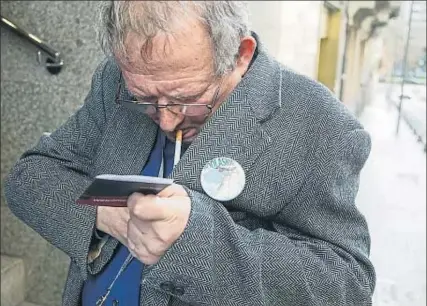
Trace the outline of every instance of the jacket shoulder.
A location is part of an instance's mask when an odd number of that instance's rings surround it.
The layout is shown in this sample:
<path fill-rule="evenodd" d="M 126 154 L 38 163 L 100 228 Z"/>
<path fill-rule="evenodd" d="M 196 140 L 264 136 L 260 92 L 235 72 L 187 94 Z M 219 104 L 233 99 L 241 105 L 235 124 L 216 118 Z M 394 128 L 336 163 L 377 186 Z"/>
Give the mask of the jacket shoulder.
<path fill-rule="evenodd" d="M 335 128 L 351 130 L 363 128 L 360 122 L 344 103 L 341 102 L 335 94 L 328 88 L 316 80 L 296 72 L 286 67 L 281 66 L 282 81 L 281 88 L 281 115 L 287 117 L 293 114 L 303 114 L 304 122 L 309 120 L 313 123 L 326 121 L 324 128 Z"/>
<path fill-rule="evenodd" d="M 118 88 L 118 84 L 120 76 L 120 70 L 114 58 L 110 57 L 105 57 L 98 65 L 95 70 L 93 74 L 92 79 L 91 90 L 89 94 L 91 96 L 91 100 L 98 104 L 98 107 L 101 107 L 100 102 L 102 104 L 102 108 L 105 113 L 107 119 L 111 113 L 113 113 L 116 107 L 115 98 Z"/>

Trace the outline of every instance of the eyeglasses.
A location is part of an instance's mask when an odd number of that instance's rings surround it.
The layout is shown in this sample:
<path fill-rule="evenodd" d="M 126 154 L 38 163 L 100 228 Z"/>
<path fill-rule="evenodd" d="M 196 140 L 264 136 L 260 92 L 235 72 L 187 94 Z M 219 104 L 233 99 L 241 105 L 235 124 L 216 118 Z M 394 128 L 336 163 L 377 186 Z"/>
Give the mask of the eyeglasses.
<path fill-rule="evenodd" d="M 192 103 L 171 103 L 160 105 L 156 102 L 150 102 L 140 101 L 136 98 L 127 90 L 123 84 L 123 79 L 121 74 L 116 95 L 116 103 L 124 106 L 132 110 L 138 111 L 151 116 L 156 115 L 160 109 L 166 109 L 172 113 L 177 115 L 192 116 L 207 116 L 211 114 L 212 110 L 217 102 L 219 94 L 223 79 L 222 78 L 219 85 L 215 91 L 214 95 L 210 104 Z"/>

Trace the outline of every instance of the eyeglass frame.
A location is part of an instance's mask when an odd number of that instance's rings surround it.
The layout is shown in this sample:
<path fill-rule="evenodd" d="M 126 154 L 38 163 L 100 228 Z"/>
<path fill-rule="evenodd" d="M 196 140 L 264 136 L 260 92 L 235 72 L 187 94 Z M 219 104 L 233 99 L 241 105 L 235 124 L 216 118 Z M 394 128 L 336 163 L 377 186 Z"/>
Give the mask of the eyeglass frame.
<path fill-rule="evenodd" d="M 212 112 L 213 109 L 218 101 L 219 93 L 223 83 L 223 77 L 220 82 L 220 83 L 215 91 L 214 95 L 211 101 L 212 102 L 208 104 L 198 103 L 168 103 L 160 106 L 157 102 L 141 102 L 134 100 L 120 99 L 121 87 L 123 86 L 122 82 L 123 78 L 122 74 L 120 74 L 120 79 L 119 79 L 117 91 L 115 100 L 116 104 L 121 105 L 126 105 L 121 102 L 130 103 L 134 105 L 142 105 L 153 106 L 156 110 L 155 114 L 158 114 L 159 110 L 160 109 L 164 108 L 177 115 L 182 115 L 188 117 L 196 117 L 201 115 L 186 115 L 182 113 L 177 113 L 170 110 L 167 106 L 175 106 L 177 105 L 186 107 L 197 106 L 205 106 L 209 112 L 204 116 L 209 116 Z"/>

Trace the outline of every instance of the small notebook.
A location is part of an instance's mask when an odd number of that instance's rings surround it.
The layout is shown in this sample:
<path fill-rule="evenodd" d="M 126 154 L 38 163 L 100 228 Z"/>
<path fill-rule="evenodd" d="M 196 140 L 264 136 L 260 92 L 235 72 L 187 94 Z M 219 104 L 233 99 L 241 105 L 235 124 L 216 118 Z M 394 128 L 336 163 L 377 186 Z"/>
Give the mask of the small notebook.
<path fill-rule="evenodd" d="M 91 184 L 77 200 L 78 204 L 98 206 L 108 206 L 123 207 L 127 206 L 127 198 L 133 193 L 138 192 L 144 194 L 156 194 L 168 186 L 173 184 L 173 180 L 165 178 L 145 176 L 135 175 L 122 175 L 104 174 L 96 176 L 94 180 Z"/>

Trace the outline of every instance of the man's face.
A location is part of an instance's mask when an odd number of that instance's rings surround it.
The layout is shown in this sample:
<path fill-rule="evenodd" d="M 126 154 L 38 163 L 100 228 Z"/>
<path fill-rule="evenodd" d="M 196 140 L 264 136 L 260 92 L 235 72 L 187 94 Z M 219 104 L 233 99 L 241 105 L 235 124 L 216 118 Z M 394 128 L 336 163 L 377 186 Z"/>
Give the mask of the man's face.
<path fill-rule="evenodd" d="M 218 79 L 213 76 L 213 57 L 211 43 L 205 30 L 198 23 L 190 23 L 181 27 L 174 36 L 159 35 L 154 38 L 151 53 L 148 61 L 143 60 L 141 54 L 141 43 L 135 34 L 129 34 L 126 41 L 128 48 L 128 56 L 127 61 L 119 61 L 122 72 L 127 88 L 139 101 L 156 103 L 161 106 L 170 103 L 200 104 L 211 105 L 220 83 Z M 157 113 L 149 115 L 160 127 L 170 139 L 174 139 L 177 130 L 183 130 L 183 141 L 188 143 L 194 140 L 207 118 L 206 111 L 194 116 L 186 116 L 174 113 L 165 108 L 160 108 Z M 224 95 L 220 92 L 217 100 L 223 99 Z"/>

